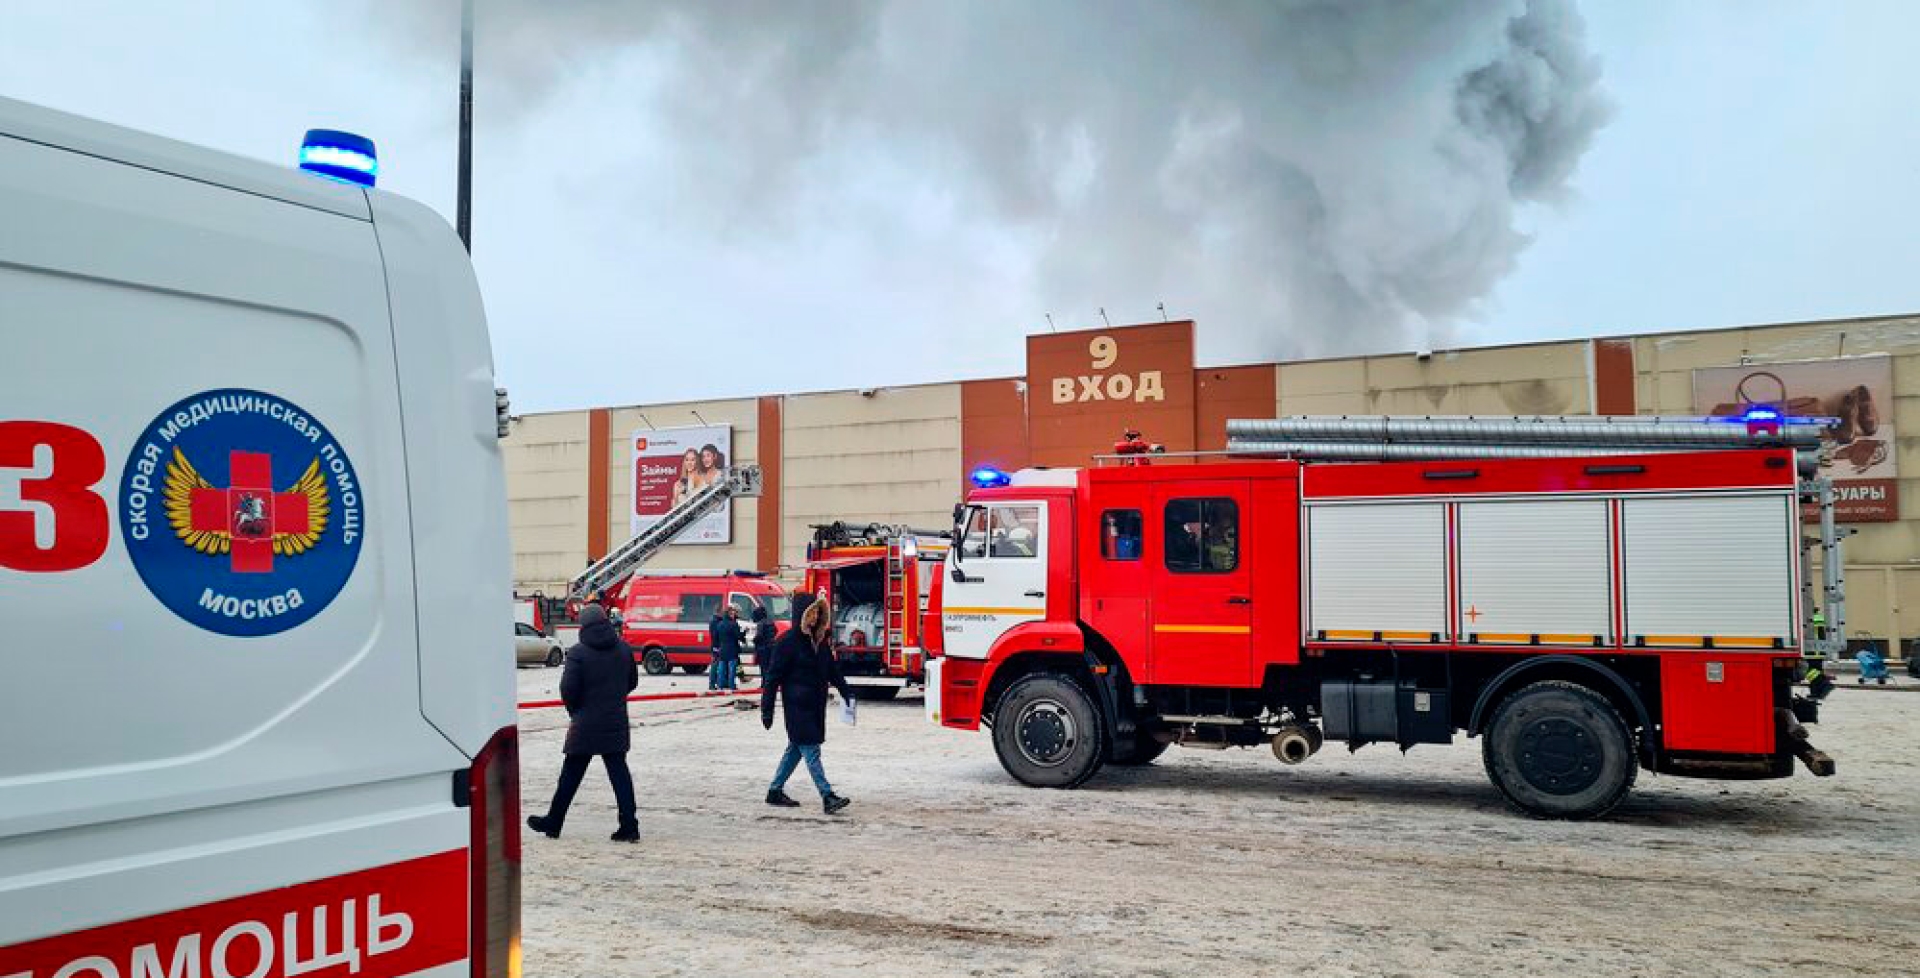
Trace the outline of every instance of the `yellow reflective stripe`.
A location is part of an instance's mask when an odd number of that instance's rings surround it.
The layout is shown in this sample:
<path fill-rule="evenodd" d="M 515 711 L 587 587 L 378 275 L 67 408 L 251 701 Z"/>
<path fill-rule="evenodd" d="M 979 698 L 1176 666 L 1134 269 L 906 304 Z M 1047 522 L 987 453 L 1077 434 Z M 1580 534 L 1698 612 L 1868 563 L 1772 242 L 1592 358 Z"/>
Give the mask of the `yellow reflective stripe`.
<path fill-rule="evenodd" d="M 1227 625 L 1193 625 L 1171 624 L 1156 624 L 1153 629 L 1158 633 L 1203 634 L 1250 634 L 1251 630 L 1250 626 Z"/>
<path fill-rule="evenodd" d="M 1705 636 L 1646 635 L 1639 638 L 1646 645 L 1687 646 L 1703 646 L 1705 642 Z"/>
<path fill-rule="evenodd" d="M 1021 615 L 1044 616 L 1044 609 L 1024 608 L 989 607 L 954 607 L 950 606 L 943 609 L 943 613 L 987 615 Z"/>
<path fill-rule="evenodd" d="M 1324 632 L 1326 640 L 1352 640 L 1371 641 L 1374 637 L 1374 633 L 1370 631 L 1342 630 L 1328 630 Z"/>
<path fill-rule="evenodd" d="M 1541 634 L 1540 641 L 1545 644 L 1591 645 L 1595 643 L 1596 636 L 1592 634 Z"/>
<path fill-rule="evenodd" d="M 1529 644 L 1532 640 L 1532 635 L 1528 633 L 1474 633 L 1473 638 L 1479 642 L 1511 644 Z"/>
<path fill-rule="evenodd" d="M 1380 633 L 1382 640 L 1415 641 L 1433 641 L 1434 633 L 1428 632 L 1404 631 L 1384 631 Z"/>
<path fill-rule="evenodd" d="M 1769 649 L 1774 648 L 1779 641 L 1773 638 L 1751 637 L 1738 636 L 1734 637 L 1726 637 L 1716 636 L 1711 639 L 1715 647 L 1764 648 Z"/>

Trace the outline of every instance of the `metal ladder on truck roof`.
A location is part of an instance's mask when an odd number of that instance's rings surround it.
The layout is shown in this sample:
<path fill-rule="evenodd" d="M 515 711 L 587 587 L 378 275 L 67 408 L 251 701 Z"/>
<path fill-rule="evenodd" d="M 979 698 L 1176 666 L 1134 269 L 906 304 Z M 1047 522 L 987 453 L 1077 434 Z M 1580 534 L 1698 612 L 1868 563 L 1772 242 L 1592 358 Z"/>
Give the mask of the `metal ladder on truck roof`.
<path fill-rule="evenodd" d="M 587 595 L 604 591 L 633 573 L 696 522 L 734 497 L 756 497 L 762 492 L 761 469 L 756 465 L 741 465 L 727 469 L 724 478 L 701 490 L 600 560 L 591 565 L 571 582 L 569 594 L 572 599 L 584 599 Z"/>

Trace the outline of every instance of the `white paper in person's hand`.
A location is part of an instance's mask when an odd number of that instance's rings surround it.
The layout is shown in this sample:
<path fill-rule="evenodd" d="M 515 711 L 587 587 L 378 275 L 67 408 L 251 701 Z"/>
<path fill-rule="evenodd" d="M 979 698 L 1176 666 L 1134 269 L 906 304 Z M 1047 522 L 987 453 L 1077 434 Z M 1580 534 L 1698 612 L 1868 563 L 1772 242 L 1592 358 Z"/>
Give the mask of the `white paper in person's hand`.
<path fill-rule="evenodd" d="M 849 726 L 855 725 L 857 720 L 856 701 L 850 697 L 843 697 L 842 703 L 841 718 L 842 723 Z"/>

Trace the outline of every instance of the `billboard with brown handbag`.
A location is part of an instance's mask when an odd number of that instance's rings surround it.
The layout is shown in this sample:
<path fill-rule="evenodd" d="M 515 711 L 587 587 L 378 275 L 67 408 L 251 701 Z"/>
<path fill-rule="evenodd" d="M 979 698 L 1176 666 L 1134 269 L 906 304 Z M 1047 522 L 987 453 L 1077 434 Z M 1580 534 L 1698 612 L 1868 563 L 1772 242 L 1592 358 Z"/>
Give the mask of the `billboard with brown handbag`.
<path fill-rule="evenodd" d="M 1835 482 L 1838 518 L 1851 523 L 1898 520 L 1898 489 L 1894 431 L 1891 413 L 1893 391 L 1892 358 L 1886 355 L 1695 369 L 1693 376 L 1695 411 L 1712 416 L 1738 416 L 1758 405 L 1770 406 L 1796 417 L 1830 417 L 1838 420 L 1821 449 L 1821 471 Z"/>

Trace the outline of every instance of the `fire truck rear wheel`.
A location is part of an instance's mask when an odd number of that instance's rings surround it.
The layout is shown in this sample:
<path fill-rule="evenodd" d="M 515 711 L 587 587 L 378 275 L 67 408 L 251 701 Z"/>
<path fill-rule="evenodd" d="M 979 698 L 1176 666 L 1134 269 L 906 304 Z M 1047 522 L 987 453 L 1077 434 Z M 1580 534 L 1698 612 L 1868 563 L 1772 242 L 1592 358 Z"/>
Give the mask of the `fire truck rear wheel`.
<path fill-rule="evenodd" d="M 1624 798 L 1633 785 L 1638 770 L 1632 733 L 1616 708 L 1605 697 L 1585 687 L 1564 681 L 1541 681 L 1509 694 L 1499 705 L 1483 737 L 1483 762 L 1490 778 L 1512 805 L 1532 816 L 1581 820 L 1606 814 Z"/>
<path fill-rule="evenodd" d="M 1074 788 L 1091 778 L 1103 764 L 1108 747 L 1100 713 L 1085 688 L 1068 677 L 1051 673 L 1038 673 L 1018 680 L 1000 699 L 995 711 L 993 736 L 996 752 L 1005 770 L 1017 780 L 1033 787 Z"/>
<path fill-rule="evenodd" d="M 670 672 L 672 668 L 663 651 L 657 648 L 649 648 L 643 653 L 642 664 L 644 671 L 650 675 L 664 675 Z"/>

